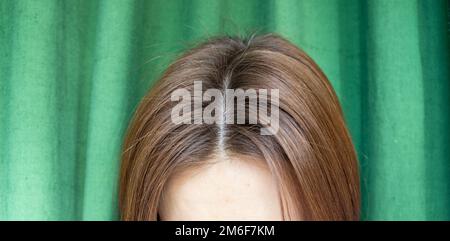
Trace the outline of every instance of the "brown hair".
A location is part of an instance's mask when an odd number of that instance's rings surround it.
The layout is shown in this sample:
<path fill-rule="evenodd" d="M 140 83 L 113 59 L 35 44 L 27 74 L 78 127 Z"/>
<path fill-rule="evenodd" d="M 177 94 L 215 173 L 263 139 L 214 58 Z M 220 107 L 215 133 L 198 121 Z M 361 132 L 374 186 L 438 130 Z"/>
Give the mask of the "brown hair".
<path fill-rule="evenodd" d="M 159 203 L 167 180 L 177 169 L 192 165 L 200 164 L 221 150 L 230 155 L 241 155 L 257 157 L 266 161 L 279 187 L 282 204 L 284 219 L 323 220 L 359 220 L 360 196 L 358 166 L 355 151 L 344 121 L 342 111 L 335 93 L 325 75 L 308 55 L 283 38 L 273 35 L 266 35 L 245 39 L 226 37 L 211 40 L 189 51 L 172 63 L 161 78 L 141 102 L 128 129 L 123 149 L 120 183 L 119 203 L 122 220 L 157 220 Z M 174 124 L 171 120 L 171 110 L 177 104 L 171 101 L 171 93 L 179 88 L 193 89 L 193 82 L 201 80 L 204 88 L 229 89 L 279 89 L 279 131 L 274 135 L 259 135 L 263 124 L 230 124 L 222 126 L 214 124 Z"/>

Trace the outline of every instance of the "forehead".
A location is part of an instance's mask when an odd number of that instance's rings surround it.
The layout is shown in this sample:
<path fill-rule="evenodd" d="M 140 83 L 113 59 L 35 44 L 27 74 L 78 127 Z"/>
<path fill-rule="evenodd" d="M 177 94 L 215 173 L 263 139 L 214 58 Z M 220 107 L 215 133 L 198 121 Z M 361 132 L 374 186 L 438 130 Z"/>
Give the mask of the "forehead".
<path fill-rule="evenodd" d="M 231 157 L 218 157 L 207 161 L 205 165 L 187 168 L 178 172 L 171 177 L 165 187 L 160 206 L 159 213 L 162 220 L 282 220 L 282 212 L 279 193 L 275 182 L 267 165 L 264 161 L 247 158 Z"/>

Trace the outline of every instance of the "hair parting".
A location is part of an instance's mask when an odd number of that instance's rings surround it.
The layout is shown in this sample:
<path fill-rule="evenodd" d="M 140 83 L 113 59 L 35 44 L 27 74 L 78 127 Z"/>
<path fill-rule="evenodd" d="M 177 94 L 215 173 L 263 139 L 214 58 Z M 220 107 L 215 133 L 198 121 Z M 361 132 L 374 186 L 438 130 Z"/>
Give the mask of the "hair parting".
<path fill-rule="evenodd" d="M 120 177 L 119 206 L 122 220 L 157 220 L 159 205 L 165 185 L 170 177 L 179 170 L 194 165 L 202 165 L 214 155 L 250 156 L 266 162 L 278 186 L 285 220 L 358 220 L 360 207 L 360 189 L 357 157 L 348 131 L 338 99 L 327 78 L 313 60 L 304 52 L 283 38 L 270 34 L 246 39 L 223 37 L 210 40 L 188 51 L 172 63 L 160 79 L 140 103 L 129 126 L 123 147 Z M 247 118 L 245 124 L 228 124 L 224 121 L 219 124 L 175 124 L 171 122 L 171 111 L 175 104 L 171 99 L 171 93 L 180 87 L 194 91 L 194 81 L 201 81 L 203 89 L 219 89 L 224 96 L 219 113 L 223 121 L 233 113 L 228 113 L 226 106 L 226 89 L 277 89 L 279 93 L 279 129 L 275 135 L 261 135 L 260 130 L 268 125 L 263 123 L 249 124 Z M 191 109 L 193 119 L 198 108 L 204 108 L 204 104 Z M 272 98 L 263 99 L 270 105 Z"/>

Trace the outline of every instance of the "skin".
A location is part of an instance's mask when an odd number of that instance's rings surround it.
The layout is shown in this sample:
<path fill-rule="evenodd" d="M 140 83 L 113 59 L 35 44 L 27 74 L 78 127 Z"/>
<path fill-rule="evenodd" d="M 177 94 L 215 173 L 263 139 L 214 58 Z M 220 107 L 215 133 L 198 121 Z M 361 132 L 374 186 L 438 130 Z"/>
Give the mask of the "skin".
<path fill-rule="evenodd" d="M 208 161 L 208 163 L 198 167 L 190 167 L 178 172 L 170 178 L 165 188 L 159 209 L 160 220 L 180 220 L 184 221 L 191 220 L 283 220 L 282 211 L 279 192 L 277 186 L 267 165 L 264 161 L 238 157 L 228 157 L 220 156 Z"/>

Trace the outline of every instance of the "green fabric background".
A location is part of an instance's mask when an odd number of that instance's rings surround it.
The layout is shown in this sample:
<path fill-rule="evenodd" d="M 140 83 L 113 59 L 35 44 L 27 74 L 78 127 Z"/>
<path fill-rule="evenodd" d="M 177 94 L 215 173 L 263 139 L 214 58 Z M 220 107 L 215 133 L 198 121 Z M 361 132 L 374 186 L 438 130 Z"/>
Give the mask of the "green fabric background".
<path fill-rule="evenodd" d="M 449 16 L 448 1 L 440 0 L 335 0 L 207 1 L 105 0 L 101 1 L 81 0 L 1 0 L 0 8 L 0 219 L 89 220 L 117 220 L 117 183 L 120 147 L 126 125 L 139 100 L 168 64 L 182 50 L 202 39 L 219 34 L 239 34 L 277 32 L 297 44 L 313 57 L 324 70 L 338 93 L 360 158 L 362 191 L 362 220 L 450 220 L 450 145 Z"/>

